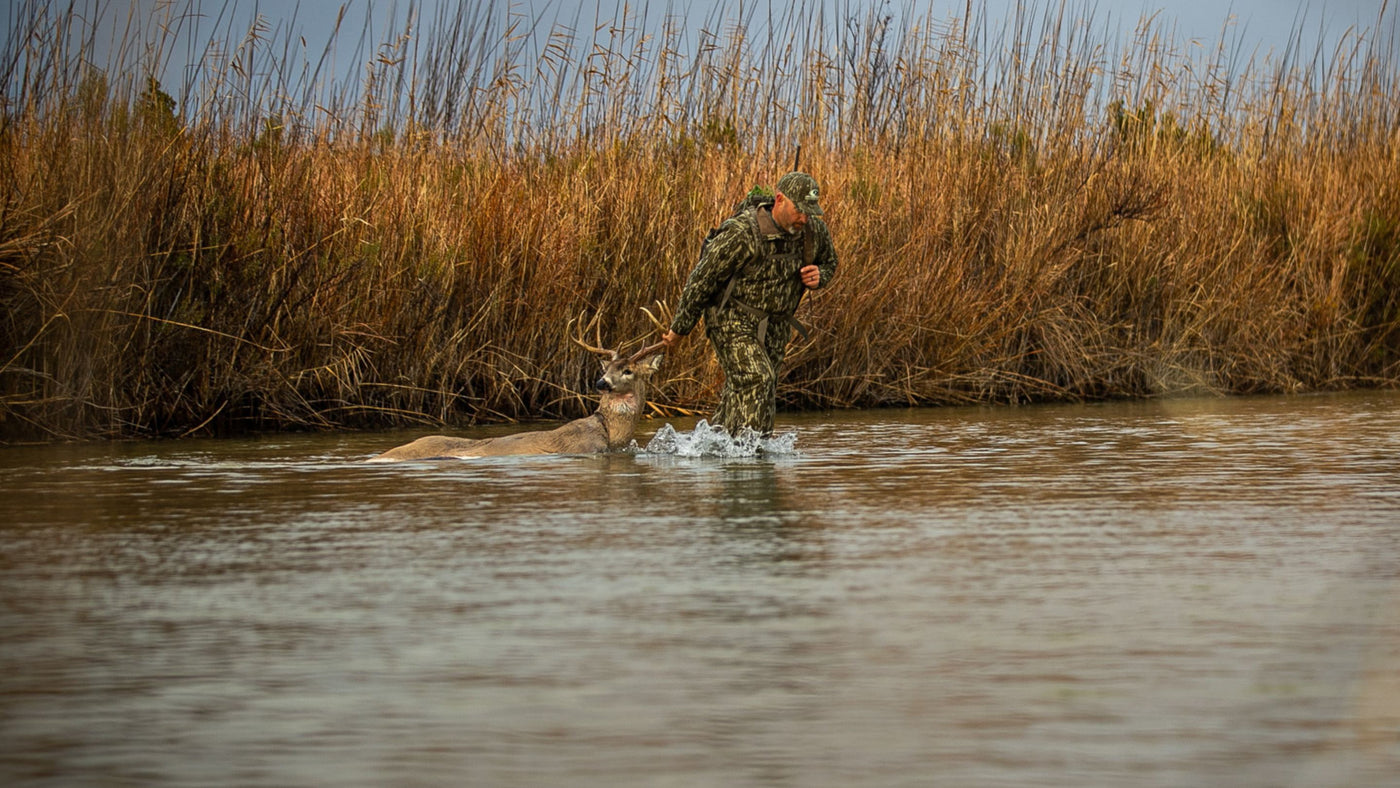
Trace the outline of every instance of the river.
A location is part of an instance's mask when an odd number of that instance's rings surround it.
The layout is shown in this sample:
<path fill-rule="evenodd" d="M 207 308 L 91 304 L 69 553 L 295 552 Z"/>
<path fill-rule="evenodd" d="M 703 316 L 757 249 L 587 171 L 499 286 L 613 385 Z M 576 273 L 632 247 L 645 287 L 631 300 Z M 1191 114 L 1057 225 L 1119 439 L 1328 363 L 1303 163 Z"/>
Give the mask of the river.
<path fill-rule="evenodd" d="M 681 444 L 650 440 L 662 421 L 645 423 L 637 453 L 364 465 L 363 459 L 423 432 L 0 448 L 0 782 L 6 785 L 275 786 L 1393 786 L 1400 771 L 1400 392 L 779 415 L 784 439 L 757 456 L 682 456 L 696 422 L 675 421 Z"/>

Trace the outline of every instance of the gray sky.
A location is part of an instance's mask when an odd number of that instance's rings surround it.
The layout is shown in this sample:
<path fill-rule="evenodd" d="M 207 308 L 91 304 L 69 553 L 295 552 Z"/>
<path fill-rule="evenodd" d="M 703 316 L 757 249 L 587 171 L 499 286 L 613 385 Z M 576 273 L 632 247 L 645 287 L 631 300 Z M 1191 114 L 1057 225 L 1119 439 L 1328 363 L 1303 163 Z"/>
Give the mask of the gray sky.
<path fill-rule="evenodd" d="M 1372 27 L 1387 0 L 1252 0 L 1069 0 L 1070 9 L 1094 8 L 1095 17 L 1108 18 L 1129 28 L 1141 17 L 1160 11 L 1162 22 L 1173 22 L 1184 37 L 1216 40 L 1227 20 L 1233 19 L 1229 30 L 1240 33 L 1251 47 L 1282 47 L 1291 32 L 1300 27 L 1312 34 L 1321 29 L 1335 39 L 1349 26 Z M 312 46 L 328 37 L 339 9 L 346 7 L 346 25 L 358 35 L 367 17 L 378 21 L 387 33 L 393 14 L 403 15 L 411 0 L 302 0 L 293 3 L 280 0 L 227 0 L 241 17 L 250 18 L 255 10 L 273 23 L 289 23 L 296 11 L 296 29 Z M 558 16 L 572 18 L 574 9 L 583 7 L 587 18 L 600 8 L 610 17 L 623 3 L 619 0 L 580 3 L 567 0 L 485 0 L 496 8 L 537 9 L 547 18 Z M 700 25 L 713 16 L 716 7 L 737 13 L 739 0 L 633 0 L 632 7 L 649 6 L 657 18 L 666 7 Z M 179 0 L 78 0 L 78 6 L 102 5 L 110 23 L 123 21 L 131 11 L 147 18 L 160 7 L 185 5 Z M 888 5 L 895 10 L 907 9 L 920 16 L 930 11 L 938 18 L 962 14 L 966 0 L 894 0 Z M 1019 0 L 973 0 L 974 4 L 984 6 L 993 25 L 1013 11 Z M 226 0 L 206 0 L 198 4 L 206 17 L 216 15 Z M 417 4 L 429 13 L 440 6 L 456 7 L 455 0 L 419 0 Z M 876 3 L 846 0 L 835 4 L 862 11 Z M 1043 9 L 1057 6 L 1057 0 L 1022 0 L 1027 5 Z M 1400 11 L 1394 1 L 1387 13 L 1392 20 Z M 778 0 L 775 6 L 784 8 L 795 0 Z"/>
<path fill-rule="evenodd" d="M 581 19 L 580 28 L 589 28 L 596 14 L 614 20 L 625 0 L 599 0 L 589 3 L 554 0 L 299 0 L 197 0 L 199 35 L 182 40 L 187 53 L 199 49 L 189 41 L 238 41 L 259 13 L 268 25 L 267 33 L 296 47 L 304 40 L 306 57 L 316 58 L 327 45 L 339 10 L 345 8 L 345 19 L 336 49 L 334 72 L 337 76 L 354 75 L 375 55 L 378 46 L 403 30 L 403 19 L 410 4 L 416 4 L 424 20 L 431 20 L 439 9 L 487 8 L 498 15 L 508 9 L 544 20 L 546 30 L 553 22 Z M 1282 52 L 1296 32 L 1309 54 L 1319 45 L 1328 54 L 1346 31 L 1374 29 L 1385 0 L 1210 0 L 1066 0 L 1070 15 L 1081 20 L 1087 8 L 1095 25 L 1119 39 L 1129 36 L 1140 20 L 1158 11 L 1157 24 L 1184 43 L 1194 40 L 1205 48 L 1220 41 L 1246 58 Z M 86 16 L 99 19 L 118 40 L 129 16 L 142 20 L 145 30 L 155 29 L 153 22 L 171 9 L 189 7 L 191 0 L 73 0 Z M 687 30 L 716 29 L 716 8 L 735 15 L 741 0 L 633 0 L 632 7 L 646 7 L 651 20 L 660 20 L 668 11 L 688 20 Z M 963 14 L 967 0 L 888 0 L 887 9 L 942 21 Z M 759 7 L 759 19 L 770 9 L 820 5 L 862 15 L 879 0 L 781 0 L 764 6 L 764 0 L 743 0 L 745 8 Z M 1018 0 L 973 0 L 974 8 L 985 7 L 989 31 L 997 31 L 1018 5 Z M 161 80 L 168 85 L 179 83 L 190 57 L 175 51 Z M 1389 0 L 1384 23 L 1390 45 L 1396 45 L 1400 0 Z M 1058 7 L 1059 0 L 1022 0 L 1040 13 Z M 14 34 L 16 7 L 33 0 L 11 0 L 6 35 Z"/>

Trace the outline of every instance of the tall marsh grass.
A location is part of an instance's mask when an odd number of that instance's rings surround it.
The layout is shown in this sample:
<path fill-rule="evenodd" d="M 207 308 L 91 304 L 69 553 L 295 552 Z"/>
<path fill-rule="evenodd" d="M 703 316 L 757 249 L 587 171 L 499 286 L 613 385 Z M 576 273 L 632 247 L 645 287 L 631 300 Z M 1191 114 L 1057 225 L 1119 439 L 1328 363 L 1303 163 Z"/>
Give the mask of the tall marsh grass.
<path fill-rule="evenodd" d="M 222 35 L 190 35 L 197 3 L 129 24 L 109 47 L 79 12 L 28 0 L 11 10 L 15 34 L 0 63 L 0 438 L 11 440 L 216 434 L 253 430 L 431 425 L 574 416 L 586 411 L 595 362 L 565 339 L 570 319 L 601 312 L 604 341 L 634 343 L 655 330 L 641 308 L 674 303 L 705 234 L 754 183 L 773 183 L 801 147 L 802 167 L 817 176 L 842 263 L 832 286 L 808 298 L 802 316 L 815 333 L 792 348 L 780 392 L 785 408 L 1035 401 L 1395 386 L 1400 380 L 1400 87 L 1392 11 L 1326 50 L 1293 45 L 1271 55 L 1174 39 L 1166 19 L 1146 18 L 1121 36 L 1083 3 L 1029 3 L 999 28 L 975 2 L 947 20 L 809 2 L 722 10 L 706 30 L 628 10 L 549 22 L 485 4 L 419 19 L 375 42 L 354 77 L 335 77 L 332 56 L 261 20 L 235 31 L 229 5 L 207 11 Z M 720 375 L 699 333 L 667 359 L 657 412 L 705 411 L 716 397 Z M 172 80 L 172 61 L 196 64 Z"/>

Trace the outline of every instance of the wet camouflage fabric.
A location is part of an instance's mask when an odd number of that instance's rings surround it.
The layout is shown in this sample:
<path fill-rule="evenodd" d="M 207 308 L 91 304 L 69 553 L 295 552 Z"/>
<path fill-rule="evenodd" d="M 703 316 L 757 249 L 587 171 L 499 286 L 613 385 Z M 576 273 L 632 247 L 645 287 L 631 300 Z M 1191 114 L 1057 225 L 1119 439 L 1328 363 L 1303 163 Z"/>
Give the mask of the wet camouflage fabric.
<path fill-rule="evenodd" d="M 724 381 L 712 423 L 723 426 L 733 435 L 746 426 L 765 435 L 772 432 L 775 415 L 778 375 L 791 332 L 780 327 L 770 327 L 761 343 L 758 334 L 758 318 L 730 309 L 724 310 L 723 318 L 711 319 L 710 315 L 719 311 L 713 306 L 706 314 L 706 332 L 724 373 Z"/>
<path fill-rule="evenodd" d="M 778 373 L 793 326 L 791 319 L 805 290 L 798 271 L 804 266 L 802 233 L 787 235 L 773 225 L 766 206 L 748 209 L 726 221 L 710 240 L 683 291 L 670 329 L 681 336 L 690 333 L 703 314 L 706 330 L 726 377 L 714 421 L 734 433 L 745 425 L 765 434 L 772 431 Z M 821 286 L 825 286 L 834 274 L 837 262 L 829 231 L 821 218 L 808 217 L 808 230 L 813 236 L 813 263 L 819 267 Z M 738 274 L 725 307 L 718 306 L 730 279 Z M 767 314 L 766 331 L 762 319 L 754 310 Z"/>

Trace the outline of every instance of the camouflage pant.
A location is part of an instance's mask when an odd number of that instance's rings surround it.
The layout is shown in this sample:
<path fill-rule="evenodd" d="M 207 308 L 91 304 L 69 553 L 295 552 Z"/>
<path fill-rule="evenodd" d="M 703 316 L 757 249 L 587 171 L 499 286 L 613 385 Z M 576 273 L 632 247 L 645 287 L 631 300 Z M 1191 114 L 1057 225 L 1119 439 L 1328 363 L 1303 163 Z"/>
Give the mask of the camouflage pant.
<path fill-rule="evenodd" d="M 718 403 L 712 422 L 725 428 L 733 435 L 745 426 L 765 435 L 772 433 L 776 406 L 776 393 L 779 371 L 792 329 L 786 319 L 771 320 L 761 343 L 758 319 L 731 307 L 721 311 L 712 308 L 705 313 L 707 334 L 725 376 Z"/>

